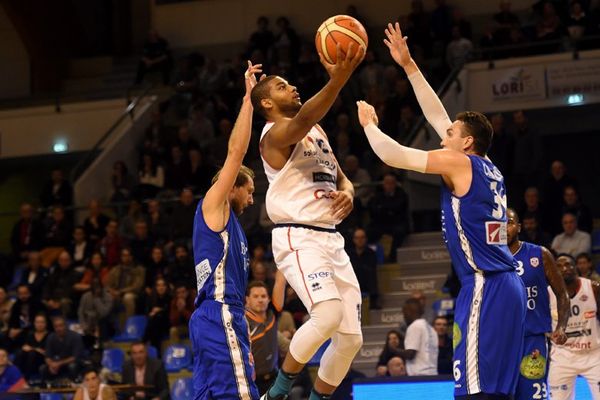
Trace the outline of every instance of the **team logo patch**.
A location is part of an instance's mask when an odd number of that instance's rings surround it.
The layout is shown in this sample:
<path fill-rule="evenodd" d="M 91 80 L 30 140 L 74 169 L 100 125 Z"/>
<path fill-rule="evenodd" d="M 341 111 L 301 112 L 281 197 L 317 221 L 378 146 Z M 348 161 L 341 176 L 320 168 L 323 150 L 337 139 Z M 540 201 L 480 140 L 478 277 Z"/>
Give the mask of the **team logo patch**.
<path fill-rule="evenodd" d="M 546 358 L 541 355 L 540 351 L 537 349 L 530 354 L 524 357 L 523 358 L 520 364 L 520 371 L 521 375 L 528 379 L 540 379 L 544 377 L 546 369 Z"/>
<path fill-rule="evenodd" d="M 533 257 L 531 258 L 530 259 L 530 263 L 532 267 L 538 267 L 540 263 L 538 257 Z"/>
<path fill-rule="evenodd" d="M 195 266 L 196 277 L 197 281 L 197 287 L 199 291 L 204 285 L 206 281 L 212 273 L 212 269 L 211 269 L 209 260 L 205 259 Z"/>
<path fill-rule="evenodd" d="M 454 322 L 453 327 L 453 349 L 455 350 L 462 338 L 462 333 L 459 326 L 456 322 Z"/>
<path fill-rule="evenodd" d="M 486 233 L 486 243 L 489 245 L 507 245 L 507 232 L 506 223 L 501 221 L 488 221 L 485 223 Z"/>

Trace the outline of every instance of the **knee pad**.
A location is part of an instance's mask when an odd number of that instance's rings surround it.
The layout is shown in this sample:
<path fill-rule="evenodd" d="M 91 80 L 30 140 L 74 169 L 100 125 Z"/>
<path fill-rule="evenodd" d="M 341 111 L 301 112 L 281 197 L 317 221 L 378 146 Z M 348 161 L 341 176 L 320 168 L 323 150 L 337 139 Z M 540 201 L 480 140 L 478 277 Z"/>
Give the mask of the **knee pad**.
<path fill-rule="evenodd" d="M 356 354 L 360 349 L 363 343 L 362 334 L 346 334 L 337 332 L 332 338 L 332 341 L 323 355 L 321 361 L 318 373 L 319 378 L 324 382 L 330 385 L 337 387 L 342 381 L 346 375 Z"/>

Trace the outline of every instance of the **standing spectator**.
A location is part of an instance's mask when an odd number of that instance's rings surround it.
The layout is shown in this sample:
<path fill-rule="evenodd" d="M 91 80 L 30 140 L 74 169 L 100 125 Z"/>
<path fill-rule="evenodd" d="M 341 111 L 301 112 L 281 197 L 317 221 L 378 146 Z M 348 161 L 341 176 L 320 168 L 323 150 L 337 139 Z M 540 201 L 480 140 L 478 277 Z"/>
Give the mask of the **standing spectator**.
<path fill-rule="evenodd" d="M 494 36 L 495 40 L 498 45 L 507 45 L 510 41 L 510 32 L 512 28 L 520 27 L 520 22 L 518 17 L 515 13 L 511 11 L 511 4 L 510 0 L 500 0 L 500 12 L 494 14 L 493 19 L 495 26 Z"/>
<path fill-rule="evenodd" d="M 67 248 L 68 253 L 70 254 L 75 266 L 82 266 L 88 263 L 90 256 L 94 249 L 95 245 L 86 240 L 86 235 L 84 227 L 80 226 L 76 226 L 73 232 L 73 239 Z"/>
<path fill-rule="evenodd" d="M 403 376 L 407 376 L 406 368 L 404 360 L 399 356 L 394 356 L 388 361 L 387 368 L 387 375 L 393 377 Z"/>
<path fill-rule="evenodd" d="M 146 347 L 143 342 L 134 342 L 131 346 L 130 354 L 131 358 L 123 364 L 122 383 L 125 384 L 142 386 L 149 385 L 153 388 L 143 392 L 136 392 L 135 395 L 128 397 L 127 400 L 170 400 L 169 386 L 166 373 L 162 362 L 157 359 L 148 357 Z"/>
<path fill-rule="evenodd" d="M 366 52 L 362 67 L 358 75 L 360 82 L 362 93 L 367 94 L 374 92 L 379 93 L 383 92 L 382 87 L 384 83 L 384 68 L 377 58 L 376 54 L 373 50 L 369 49 Z"/>
<path fill-rule="evenodd" d="M 145 312 L 148 318 L 148 322 L 144 336 L 144 342 L 148 342 L 157 349 L 161 349 L 161 342 L 169 335 L 171 298 L 169 287 L 164 278 L 157 278 L 155 282 L 154 288 L 151 293 L 146 299 Z"/>
<path fill-rule="evenodd" d="M 110 271 L 109 267 L 105 265 L 104 260 L 101 253 L 96 251 L 91 255 L 90 260 L 84 271 L 83 275 L 80 281 L 74 285 L 74 290 L 81 292 L 85 292 L 91 289 L 92 283 L 93 280 L 98 279 L 101 285 L 105 286 L 108 275 Z"/>
<path fill-rule="evenodd" d="M 561 160 L 556 160 L 552 162 L 550 170 L 550 175 L 545 181 L 542 194 L 549 217 L 551 220 L 551 225 L 548 229 L 550 233 L 554 235 L 561 231 L 560 223 L 562 214 L 561 213 L 563 202 L 564 191 L 567 186 L 578 187 L 576 180 L 567 174 L 567 170 L 565 165 Z"/>
<path fill-rule="evenodd" d="M 93 399 L 112 400 L 116 400 L 117 397 L 113 389 L 109 386 L 102 383 L 96 370 L 87 368 L 82 372 L 83 384 L 76 391 L 72 400 L 86 400 Z"/>
<path fill-rule="evenodd" d="M 28 286 L 33 296 L 40 300 L 41 294 L 45 286 L 48 275 L 48 270 L 42 267 L 40 253 L 31 251 L 28 255 L 27 264 L 23 272 L 20 283 Z"/>
<path fill-rule="evenodd" d="M 157 279 L 161 278 L 162 279 L 166 276 L 166 272 L 167 262 L 165 258 L 163 248 L 155 245 L 152 249 L 150 254 L 150 259 L 145 267 L 146 271 L 145 276 L 145 294 L 150 295 L 155 285 Z"/>
<path fill-rule="evenodd" d="M 100 241 L 97 246 L 97 248 L 103 256 L 105 260 L 107 265 L 112 267 L 117 264 L 121 250 L 123 246 L 123 242 L 121 238 L 118 233 L 118 222 L 115 220 L 110 220 L 105 229 L 106 234 Z"/>
<path fill-rule="evenodd" d="M 549 248 L 552 241 L 552 237 L 546 232 L 542 230 L 535 214 L 531 213 L 524 213 L 522 220 L 522 229 L 519 235 L 519 240 L 525 241 L 539 245 L 544 247 Z"/>
<path fill-rule="evenodd" d="M 505 179 L 510 179 L 512 172 L 513 161 L 512 157 L 514 145 L 513 139 L 510 133 L 506 130 L 503 115 L 500 113 L 496 113 L 491 116 L 490 120 L 493 130 L 492 144 L 488 153 L 488 157 L 491 159 L 501 172 Z"/>
<path fill-rule="evenodd" d="M 432 307 L 428 307 L 427 302 L 427 298 L 424 291 L 418 289 L 412 291 L 410 297 L 419 301 L 421 305 L 423 312 L 423 318 L 430 324 L 433 322 L 435 315 Z"/>
<path fill-rule="evenodd" d="M 8 297 L 7 293 L 5 288 L 0 286 L 0 337 L 4 336 L 7 332 L 10 319 L 11 313 L 12 308 L 15 302 L 15 300 Z"/>
<path fill-rule="evenodd" d="M 103 287 L 99 279 L 94 277 L 91 284 L 91 289 L 82 296 L 79 306 L 78 313 L 79 322 L 84 333 L 87 337 L 91 339 L 95 348 L 99 348 L 101 340 L 107 339 L 109 335 L 109 331 L 111 312 L 113 308 L 113 298 Z"/>
<path fill-rule="evenodd" d="M 0 393 L 6 393 L 15 392 L 18 390 L 27 386 L 26 382 L 23 378 L 21 373 L 18 368 L 11 363 L 9 359 L 7 350 L 3 348 L 0 348 Z"/>
<path fill-rule="evenodd" d="M 438 340 L 438 355 L 437 364 L 438 374 L 452 374 L 453 372 L 452 366 L 453 354 L 453 345 L 452 340 L 448 334 L 448 321 L 446 317 L 438 316 L 433 320 L 433 327 L 437 334 Z"/>
<path fill-rule="evenodd" d="M 87 238 L 95 245 L 105 234 L 106 227 L 110 221 L 110 218 L 103 213 L 102 212 L 101 207 L 98 200 L 91 200 L 88 207 L 89 216 L 85 219 L 84 223 L 84 227 Z"/>
<path fill-rule="evenodd" d="M 111 182 L 112 191 L 110 195 L 110 202 L 123 202 L 129 200 L 136 183 L 133 175 L 129 173 L 129 170 L 126 163 L 119 160 L 114 163 L 111 171 L 110 184 Z M 122 214 L 120 211 L 117 211 L 118 216 Z M 121 206 L 116 209 L 120 210 Z"/>
<path fill-rule="evenodd" d="M 537 35 L 536 39 L 542 41 L 559 39 L 562 32 L 562 24 L 560 18 L 557 13 L 554 4 L 549 1 L 543 2 L 542 14 L 538 21 L 536 27 Z"/>
<path fill-rule="evenodd" d="M 389 360 L 395 357 L 400 357 L 401 352 L 404 348 L 404 338 L 397 330 L 392 330 L 387 333 L 386 339 L 386 343 L 382 351 L 379 356 L 377 364 L 377 376 L 384 376 L 388 374 L 388 367 L 387 367 Z"/>
<path fill-rule="evenodd" d="M 468 59 L 469 55 L 473 48 L 473 43 L 462 35 L 461 31 L 459 26 L 456 25 L 452 27 L 452 40 L 448 44 L 446 48 L 446 61 L 449 68 L 452 69 L 462 66 Z"/>
<path fill-rule="evenodd" d="M 137 222 L 143 218 L 142 205 L 138 199 L 132 199 L 128 204 L 127 214 L 120 219 L 119 224 L 119 232 L 122 238 L 126 240 L 129 240 L 133 238 L 135 234 L 135 226 Z"/>
<path fill-rule="evenodd" d="M 133 257 L 136 263 L 146 266 L 148 264 L 151 252 L 154 245 L 154 239 L 149 235 L 147 222 L 141 219 L 135 223 L 134 236 L 129 242 Z"/>
<path fill-rule="evenodd" d="M 186 188 L 181 191 L 180 200 L 176 205 L 170 218 L 171 238 L 172 241 L 184 241 L 189 242 L 192 235 L 193 225 L 195 212 L 195 208 L 193 192 L 190 189 Z"/>
<path fill-rule="evenodd" d="M 563 198 L 564 204 L 562 213 L 569 212 L 576 215 L 578 228 L 591 234 L 593 226 L 593 218 L 590 209 L 584 204 L 582 204 L 579 194 L 575 186 L 566 186 L 563 193 Z"/>
<path fill-rule="evenodd" d="M 138 174 L 139 176 L 139 185 L 137 189 L 138 195 L 143 199 L 155 197 L 158 192 L 163 189 L 165 182 L 165 175 L 163 167 L 159 165 L 154 156 L 150 154 L 143 154 Z"/>
<path fill-rule="evenodd" d="M 114 303 L 124 307 L 124 320 L 135 314 L 135 309 L 136 301 L 143 287 L 145 274 L 144 268 L 134 263 L 132 254 L 130 248 L 122 248 L 120 258 L 120 264 L 112 268 L 107 278 L 106 286 L 113 299 Z"/>
<path fill-rule="evenodd" d="M 68 329 L 65 318 L 61 316 L 57 316 L 52 320 L 54 331 L 48 337 L 45 350 L 45 364 L 41 366 L 40 372 L 44 380 L 52 380 L 66 377 L 72 380 L 76 379 L 79 373 L 84 348 L 82 339 L 79 334 Z"/>
<path fill-rule="evenodd" d="M 57 265 L 53 270 L 48 277 L 46 284 L 44 288 L 42 298 L 44 303 L 51 314 L 61 314 L 66 317 L 69 316 L 73 302 L 72 296 L 74 287 L 77 281 L 77 275 L 73 268 L 71 257 L 68 252 L 64 251 L 58 257 Z"/>
<path fill-rule="evenodd" d="M 580 253 L 576 258 L 576 266 L 579 276 L 595 281 L 600 283 L 600 274 L 594 270 L 594 264 L 593 266 L 591 255 L 588 253 Z"/>
<path fill-rule="evenodd" d="M 8 328 L 8 339 L 13 348 L 17 348 L 21 346 L 33 326 L 34 316 L 45 310 L 42 305 L 37 299 L 32 296 L 28 285 L 21 284 L 17 288 L 17 299 L 13 306 L 12 305 Z"/>
<path fill-rule="evenodd" d="M 17 262 L 24 262 L 28 257 L 28 253 L 32 251 L 36 251 L 41 248 L 43 241 L 43 229 L 41 224 L 37 220 L 33 218 L 33 207 L 28 203 L 23 203 L 20 207 L 20 217 L 13 227 L 11 234 L 11 247 L 13 256 Z"/>
<path fill-rule="evenodd" d="M 59 169 L 54 169 L 51 174 L 51 180 L 44 187 L 40 196 L 40 200 L 43 207 L 47 208 L 58 205 L 65 207 L 72 205 L 72 189 L 70 183 L 64 179 L 63 172 Z"/>
<path fill-rule="evenodd" d="M 514 140 L 512 176 L 511 188 L 507 188 L 509 193 L 523 193 L 526 187 L 533 185 L 537 179 L 537 173 L 540 167 L 541 151 L 542 147 L 539 142 L 537 132 L 531 127 L 528 119 L 523 111 L 520 110 L 513 113 L 513 125 L 512 136 Z"/>
<path fill-rule="evenodd" d="M 214 165 L 223 165 L 225 159 L 227 154 L 228 148 L 228 143 L 231 132 L 233 128 L 233 124 L 231 120 L 227 118 L 222 118 L 219 122 L 216 136 L 211 147 L 210 154 L 205 153 L 212 163 Z"/>
<path fill-rule="evenodd" d="M 171 302 L 169 315 L 170 321 L 170 334 L 171 340 L 177 340 L 183 336 L 187 336 L 188 332 L 188 326 L 190 318 L 194 310 L 194 301 L 189 290 L 186 285 L 176 286 L 175 295 Z"/>
<path fill-rule="evenodd" d="M 266 60 L 268 58 L 270 49 L 273 44 L 274 40 L 274 36 L 268 26 L 270 22 L 266 16 L 259 16 L 256 23 L 257 25 L 257 30 L 251 34 L 249 41 L 248 54 L 252 54 L 256 50 L 260 51 L 262 55 L 262 58 Z"/>
<path fill-rule="evenodd" d="M 563 233 L 560 234 L 555 237 L 552 242 L 551 247 L 557 254 L 565 253 L 571 255 L 573 258 L 582 253 L 589 253 L 591 250 L 591 237 L 589 233 L 578 230 L 576 215 L 569 213 L 565 213 L 562 218 Z"/>
<path fill-rule="evenodd" d="M 374 241 L 378 241 L 384 233 L 393 236 L 392 248 L 388 257 L 389 261 L 394 261 L 396 257 L 396 249 L 400 247 L 405 237 L 409 230 L 408 211 L 408 196 L 402 187 L 399 186 L 395 175 L 391 173 L 387 173 L 383 179 L 382 190 L 373 197 L 369 203 L 369 213 L 371 218 L 371 222 L 367 230 L 369 238 Z"/>
<path fill-rule="evenodd" d="M 148 220 L 149 232 L 151 236 L 155 239 L 157 243 L 164 244 L 168 240 L 170 233 L 169 224 L 170 226 L 170 221 L 168 217 L 162 212 L 160 203 L 156 200 L 150 200 L 148 203 Z"/>
<path fill-rule="evenodd" d="M 588 18 L 586 14 L 583 9 L 581 2 L 575 0 L 570 2 L 570 10 L 569 15 L 566 21 L 566 27 L 569 35 L 571 39 L 581 39 L 589 28 L 589 23 Z"/>
<path fill-rule="evenodd" d="M 66 219 L 64 209 L 60 206 L 54 206 L 52 212 L 52 217 L 47 220 L 45 226 L 44 248 L 41 252 L 42 258 L 42 265 L 49 268 L 56 260 L 59 254 L 69 245 L 72 234 L 72 229 L 70 224 Z"/>
<path fill-rule="evenodd" d="M 147 72 L 157 70 L 161 72 L 162 76 L 162 81 L 164 85 L 168 85 L 170 72 L 172 64 L 170 51 L 168 43 L 164 38 L 160 37 L 157 31 L 152 28 L 148 33 L 147 39 L 143 47 L 143 54 L 138 66 L 135 82 L 135 84 L 140 84 Z"/>
<path fill-rule="evenodd" d="M 45 353 L 47 338 L 49 333 L 48 328 L 48 321 L 45 314 L 36 314 L 34 321 L 33 330 L 27 334 L 23 345 L 20 352 L 17 353 L 15 360 L 15 365 L 19 367 L 25 378 L 28 380 L 34 376 L 38 375 L 40 368 L 45 362 Z"/>
<path fill-rule="evenodd" d="M 348 255 L 362 290 L 369 292 L 370 302 L 369 304 L 371 309 L 380 309 L 378 284 L 377 275 L 377 261 L 375 252 L 367 246 L 368 241 L 366 233 L 364 229 L 359 228 L 354 231 L 353 238 L 353 244 L 348 250 Z"/>
<path fill-rule="evenodd" d="M 408 104 L 403 105 L 400 111 L 400 118 L 396 132 L 396 139 L 399 143 L 403 143 L 407 140 L 409 140 L 409 136 L 412 132 L 415 125 L 417 121 L 416 116 L 412 107 Z"/>
<path fill-rule="evenodd" d="M 423 317 L 423 309 L 421 303 L 416 299 L 409 298 L 405 302 L 403 309 L 404 318 L 408 326 L 404 343 L 405 350 L 402 350 L 400 354 L 406 361 L 406 368 L 409 376 L 433 375 L 437 375 L 438 351 L 438 338 L 436 332 Z"/>

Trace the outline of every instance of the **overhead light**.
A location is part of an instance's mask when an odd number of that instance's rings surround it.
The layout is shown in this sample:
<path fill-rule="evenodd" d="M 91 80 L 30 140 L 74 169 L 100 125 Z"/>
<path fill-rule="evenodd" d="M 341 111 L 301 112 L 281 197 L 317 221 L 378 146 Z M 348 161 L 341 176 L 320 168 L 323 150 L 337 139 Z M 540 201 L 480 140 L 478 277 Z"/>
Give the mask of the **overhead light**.
<path fill-rule="evenodd" d="M 63 139 L 60 139 L 55 141 L 53 147 L 53 151 L 56 153 L 63 153 L 68 151 L 68 145 L 67 141 Z"/>
<path fill-rule="evenodd" d="M 567 104 L 572 105 L 576 105 L 581 104 L 585 101 L 584 100 L 583 94 L 572 94 L 568 96 L 567 100 Z"/>

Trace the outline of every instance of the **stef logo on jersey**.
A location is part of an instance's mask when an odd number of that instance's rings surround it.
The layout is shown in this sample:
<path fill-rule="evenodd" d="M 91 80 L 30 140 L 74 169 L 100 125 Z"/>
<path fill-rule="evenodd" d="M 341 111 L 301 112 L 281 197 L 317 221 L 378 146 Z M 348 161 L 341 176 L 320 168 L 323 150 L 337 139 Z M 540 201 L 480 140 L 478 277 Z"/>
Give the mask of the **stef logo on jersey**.
<path fill-rule="evenodd" d="M 535 268 L 536 267 L 538 267 L 540 263 L 539 262 L 539 258 L 537 257 L 534 257 L 530 258 L 530 265 Z"/>
<path fill-rule="evenodd" d="M 507 234 L 506 223 L 501 221 L 488 221 L 485 223 L 486 233 L 486 243 L 489 245 L 507 245 Z"/>

